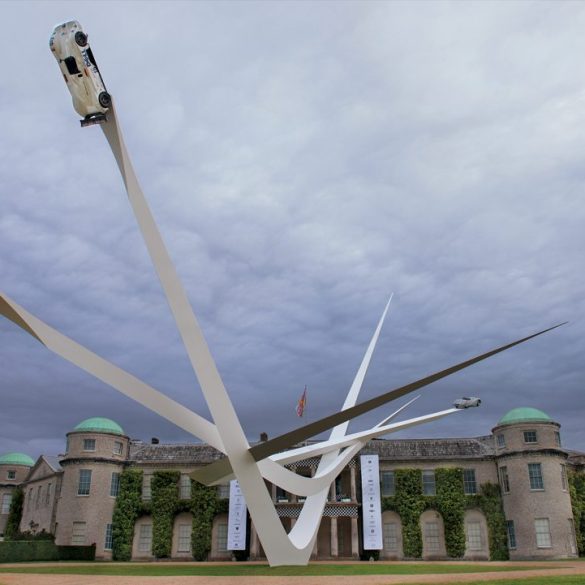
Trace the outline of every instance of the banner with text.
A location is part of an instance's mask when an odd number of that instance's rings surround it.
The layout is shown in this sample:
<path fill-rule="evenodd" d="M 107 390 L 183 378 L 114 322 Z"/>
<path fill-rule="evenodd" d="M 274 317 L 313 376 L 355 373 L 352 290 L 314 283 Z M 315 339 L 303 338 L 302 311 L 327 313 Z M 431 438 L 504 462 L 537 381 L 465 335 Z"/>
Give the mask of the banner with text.
<path fill-rule="evenodd" d="M 227 545 L 227 550 L 246 550 L 246 544 L 247 508 L 244 497 L 237 480 L 231 480 L 230 486 L 228 526 Z"/>
<path fill-rule="evenodd" d="M 380 491 L 379 468 L 379 460 L 378 455 L 363 455 L 360 457 L 361 469 L 362 493 L 363 529 L 363 548 L 366 550 L 380 550 L 383 548 L 382 537 L 382 525 Z"/>

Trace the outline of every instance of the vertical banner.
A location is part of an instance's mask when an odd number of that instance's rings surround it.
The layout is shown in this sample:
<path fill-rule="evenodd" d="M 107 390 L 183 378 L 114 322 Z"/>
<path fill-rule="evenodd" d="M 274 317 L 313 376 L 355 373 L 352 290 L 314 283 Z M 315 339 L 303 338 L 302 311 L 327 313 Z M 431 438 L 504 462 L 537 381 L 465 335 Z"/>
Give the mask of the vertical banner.
<path fill-rule="evenodd" d="M 379 460 L 378 455 L 363 455 L 360 457 L 361 469 L 362 493 L 363 528 L 363 548 L 366 550 L 380 550 L 383 548 L 381 527 L 382 523 L 380 493 L 379 464 Z"/>
<path fill-rule="evenodd" d="M 246 544 L 247 508 L 244 497 L 237 480 L 231 480 L 230 486 L 228 526 L 227 547 L 228 550 L 246 550 Z"/>

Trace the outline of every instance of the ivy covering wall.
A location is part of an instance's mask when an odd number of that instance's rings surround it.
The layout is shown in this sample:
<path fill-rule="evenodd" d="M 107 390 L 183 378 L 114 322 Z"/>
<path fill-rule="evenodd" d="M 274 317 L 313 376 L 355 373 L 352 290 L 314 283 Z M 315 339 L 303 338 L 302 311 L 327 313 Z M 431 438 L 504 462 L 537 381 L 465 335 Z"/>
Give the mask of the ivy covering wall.
<path fill-rule="evenodd" d="M 579 556 L 585 556 L 585 473 L 571 472 L 569 475 L 569 487 L 571 499 L 574 522 L 575 532 Z"/>
<path fill-rule="evenodd" d="M 14 537 L 19 533 L 19 528 L 22 517 L 24 500 L 24 493 L 21 487 L 17 487 L 12 494 L 12 499 L 9 511 L 9 514 L 4 534 L 6 539 L 9 540 Z"/>
<path fill-rule="evenodd" d="M 193 514 L 192 551 L 195 560 L 205 561 L 211 549 L 211 540 L 213 520 L 216 515 L 227 511 L 229 501 L 218 499 L 216 489 L 212 487 L 207 487 L 191 481 L 191 499 L 179 499 L 179 487 L 180 471 L 155 471 L 151 481 L 151 501 L 142 501 L 143 472 L 139 469 L 128 468 L 121 474 L 119 494 L 117 498 L 113 516 L 113 560 L 126 561 L 131 560 L 135 524 L 140 516 L 151 514 L 153 527 L 152 554 L 157 558 L 167 558 L 171 556 L 174 519 L 179 513 L 188 512 Z"/>
<path fill-rule="evenodd" d="M 448 557 L 461 558 L 465 553 L 465 539 L 464 516 L 467 509 L 478 508 L 483 512 L 487 520 L 490 556 L 490 560 L 504 560 L 508 558 L 505 520 L 499 486 L 494 484 L 483 484 L 480 489 L 480 493 L 476 495 L 464 495 L 463 472 L 461 468 L 435 468 L 436 496 L 423 496 L 422 474 L 420 469 L 395 469 L 395 495 L 382 498 L 382 509 L 396 512 L 400 517 L 402 526 L 403 546 L 403 555 L 408 558 L 421 558 L 423 550 L 422 535 L 420 525 L 420 516 L 425 510 L 432 509 L 440 513 L 443 519 L 446 549 Z"/>

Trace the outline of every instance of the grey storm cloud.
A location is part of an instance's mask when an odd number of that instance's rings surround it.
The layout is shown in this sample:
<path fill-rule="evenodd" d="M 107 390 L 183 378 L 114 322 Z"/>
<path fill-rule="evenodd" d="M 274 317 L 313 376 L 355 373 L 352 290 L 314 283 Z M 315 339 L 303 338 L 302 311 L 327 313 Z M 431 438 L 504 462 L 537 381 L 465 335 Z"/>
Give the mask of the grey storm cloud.
<path fill-rule="evenodd" d="M 471 436 L 486 433 L 509 408 L 526 405 L 540 408 L 562 424 L 565 444 L 582 449 L 584 401 L 584 227 L 585 80 L 583 74 L 585 7 L 579 3 L 225 2 L 138 2 L 113 4 L 97 12 L 93 2 L 0 2 L 0 19 L 27 25 L 6 28 L 0 43 L 5 58 L 0 84 L 0 197 L 0 288 L 52 326 L 202 414 L 208 413 L 129 207 L 113 158 L 98 128 L 80 129 L 69 95 L 47 45 L 54 24 L 74 18 L 82 23 L 117 109 L 140 180 L 249 438 L 278 434 L 299 424 L 293 408 L 305 384 L 309 387 L 308 422 L 339 409 L 389 294 L 394 292 L 391 310 L 362 393 L 364 399 L 566 319 L 569 325 L 429 387 L 410 411 L 414 414 L 442 408 L 464 393 L 482 396 L 482 408 L 409 432 L 411 436 Z M 89 416 L 113 417 L 134 438 L 186 441 L 184 433 L 48 352 L 7 321 L 0 323 L 0 451 L 57 454 L 63 449 L 64 433 Z M 377 411 L 353 423 L 356 428 L 386 415 Z"/>

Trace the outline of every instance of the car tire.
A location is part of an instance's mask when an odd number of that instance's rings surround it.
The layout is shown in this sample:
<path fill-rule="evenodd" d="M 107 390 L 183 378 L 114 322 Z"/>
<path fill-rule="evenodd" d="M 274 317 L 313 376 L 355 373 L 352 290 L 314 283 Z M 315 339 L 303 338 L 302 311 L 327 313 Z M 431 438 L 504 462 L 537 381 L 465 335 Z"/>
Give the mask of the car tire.
<path fill-rule="evenodd" d="M 74 36 L 75 40 L 75 41 L 79 46 L 84 47 L 87 45 L 87 35 L 81 31 L 77 31 Z"/>
<path fill-rule="evenodd" d="M 113 102 L 109 93 L 104 91 L 99 94 L 98 99 L 98 100 L 100 104 L 103 108 L 109 108 Z"/>

